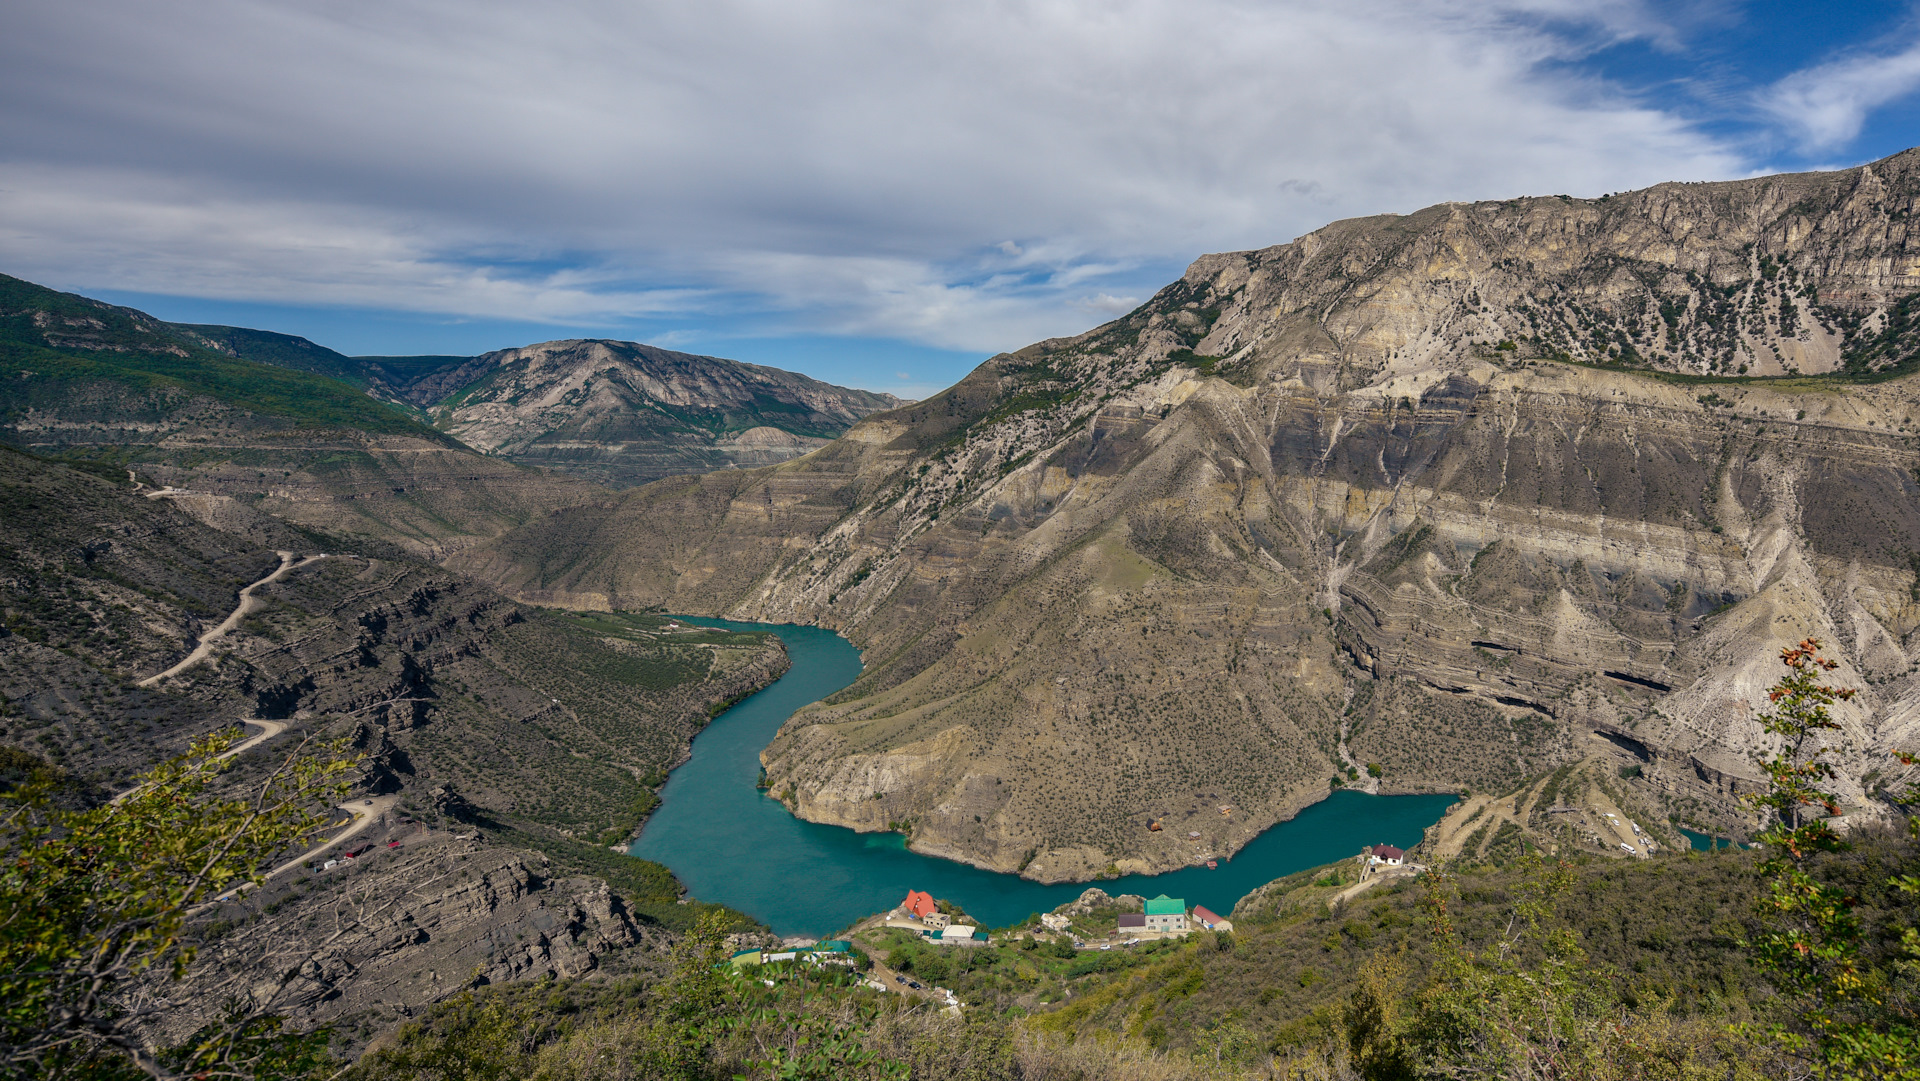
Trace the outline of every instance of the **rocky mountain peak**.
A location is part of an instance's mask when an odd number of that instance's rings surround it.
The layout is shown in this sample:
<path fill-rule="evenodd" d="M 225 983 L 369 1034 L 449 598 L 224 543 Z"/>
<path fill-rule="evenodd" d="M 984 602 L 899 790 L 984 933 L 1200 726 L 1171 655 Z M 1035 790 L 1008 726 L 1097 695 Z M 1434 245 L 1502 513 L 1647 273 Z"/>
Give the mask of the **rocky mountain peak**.
<path fill-rule="evenodd" d="M 573 338 L 487 353 L 458 369 L 465 383 L 438 401 L 432 412 L 438 426 L 482 451 L 579 473 L 620 487 L 671 474 L 774 463 L 823 445 L 862 418 L 903 404 L 892 395 L 840 387 L 775 368 L 672 351 L 632 342 Z"/>
<path fill-rule="evenodd" d="M 1914 343 L 1879 341 L 1901 300 L 1920 289 L 1920 265 L 1912 259 L 1911 218 L 1920 196 L 1920 152 L 1908 151 L 1868 166 L 1839 172 L 1786 175 L 1723 183 L 1673 183 L 1587 201 L 1560 196 L 1445 204 L 1404 215 L 1338 221 L 1286 245 L 1202 258 L 1140 313 L 1204 332 L 1190 347 L 1225 371 L 1254 372 L 1269 362 L 1303 360 L 1298 335 L 1321 332 L 1348 385 L 1435 367 L 1461 372 L 1491 360 L 1543 357 L 1631 370 L 1755 376 L 1882 371 L 1912 355 Z"/>

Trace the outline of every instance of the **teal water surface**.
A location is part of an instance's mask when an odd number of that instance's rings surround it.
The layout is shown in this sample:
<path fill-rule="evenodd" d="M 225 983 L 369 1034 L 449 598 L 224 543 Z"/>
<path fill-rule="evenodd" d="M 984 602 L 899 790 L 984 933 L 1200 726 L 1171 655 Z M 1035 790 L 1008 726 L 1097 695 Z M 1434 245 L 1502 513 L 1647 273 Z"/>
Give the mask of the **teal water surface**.
<path fill-rule="evenodd" d="M 1724 837 L 1718 837 L 1698 832 L 1681 827 L 1679 831 L 1688 838 L 1694 851 L 1712 851 L 1718 848 L 1746 848 L 1751 846 L 1740 844 Z"/>
<path fill-rule="evenodd" d="M 862 670 L 858 652 L 848 641 L 825 629 L 679 617 L 697 625 L 774 633 L 784 641 L 793 666 L 784 677 L 722 714 L 696 737 L 690 760 L 675 770 L 662 790 L 662 802 L 628 852 L 669 866 L 694 896 L 751 914 L 780 935 L 826 935 L 899 903 L 910 887 L 953 902 L 989 927 L 1007 926 L 1072 900 L 1091 884 L 1110 892 L 1175 896 L 1224 914 L 1246 893 L 1282 875 L 1354 855 L 1368 844 L 1412 845 L 1455 799 L 1448 795 L 1377 797 L 1343 790 L 1263 833 L 1215 870 L 1193 867 L 1154 876 L 1135 875 L 1092 883 L 1048 885 L 911 852 L 899 834 L 869 833 L 800 820 L 756 787 L 760 753 L 791 713 L 850 684 Z"/>

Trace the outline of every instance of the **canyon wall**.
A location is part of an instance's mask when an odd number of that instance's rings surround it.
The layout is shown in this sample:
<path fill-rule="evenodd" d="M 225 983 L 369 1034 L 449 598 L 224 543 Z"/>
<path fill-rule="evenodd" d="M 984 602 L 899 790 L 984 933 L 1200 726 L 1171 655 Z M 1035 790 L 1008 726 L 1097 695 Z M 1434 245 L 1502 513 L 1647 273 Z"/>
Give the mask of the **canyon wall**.
<path fill-rule="evenodd" d="M 774 792 L 806 818 L 910 833 L 914 848 L 1049 880 L 1170 867 L 1223 853 L 1316 798 L 1353 762 L 1380 766 L 1380 791 L 1499 789 L 1594 753 L 1638 767 L 1640 793 L 1682 821 L 1737 829 L 1767 741 L 1753 717 L 1783 645 L 1815 634 L 1845 659 L 1838 678 L 1864 692 L 1840 711 L 1849 813 L 1879 815 L 1890 750 L 1920 737 L 1913 631 L 1920 625 L 1920 482 L 1912 304 L 1920 289 L 1920 246 L 1907 237 L 1920 186 L 1920 152 L 1855 170 L 1716 184 L 1673 184 L 1601 200 L 1519 199 L 1341 222 L 1275 248 L 1205 257 L 1135 313 L 1100 328 L 993 358 L 943 395 L 866 419 L 829 447 L 769 469 L 676 478 L 538 520 L 449 561 L 529 601 L 591 607 L 645 607 L 830 625 L 863 647 L 868 668 L 854 686 L 794 717 L 763 756 Z"/>

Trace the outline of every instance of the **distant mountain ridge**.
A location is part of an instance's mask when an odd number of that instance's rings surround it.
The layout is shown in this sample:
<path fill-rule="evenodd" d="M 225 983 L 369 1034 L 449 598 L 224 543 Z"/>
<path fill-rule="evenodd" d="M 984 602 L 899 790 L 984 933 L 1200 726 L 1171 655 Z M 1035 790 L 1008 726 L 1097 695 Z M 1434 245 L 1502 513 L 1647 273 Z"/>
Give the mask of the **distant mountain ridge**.
<path fill-rule="evenodd" d="M 330 376 L 408 410 L 485 453 L 566 472 L 619 488 L 680 474 L 773 464 L 824 445 L 864 417 L 905 404 L 895 396 L 833 385 L 777 368 L 610 339 L 572 339 L 546 342 L 473 356 L 347 356 L 295 336 L 224 326 L 174 324 L 175 329 L 229 355 Z"/>
<path fill-rule="evenodd" d="M 193 396 L 206 397 L 240 409 L 278 416 L 302 428 L 350 427 L 365 431 L 413 435 L 448 442 L 406 414 L 355 394 L 326 368 L 323 357 L 310 366 L 291 365 L 225 348 L 189 327 L 166 323 L 142 312 L 0 275 L 0 353 L 13 377 L 0 388 L 0 415 L 11 425 L 24 413 L 72 407 L 62 401 L 79 387 L 114 384 L 133 397 L 119 405 L 152 414 Z M 293 352 L 304 339 L 238 330 L 234 335 L 254 335 L 249 351 Z"/>
<path fill-rule="evenodd" d="M 243 329 L 173 325 L 138 311 L 0 275 L 0 414 L 0 439 L 42 455 L 112 466 L 157 488 L 188 489 L 181 505 L 225 528 L 255 529 L 266 514 L 329 534 L 350 533 L 381 538 L 420 555 L 440 555 L 567 504 L 602 495 L 603 490 L 579 480 L 552 476 L 484 456 L 424 422 L 419 410 L 370 397 L 364 384 L 353 383 L 353 361 L 293 336 Z"/>
<path fill-rule="evenodd" d="M 574 473 L 618 488 L 669 476 L 730 467 L 774 464 L 826 444 L 864 417 L 905 404 L 895 396 L 831 385 L 797 373 L 725 359 L 681 353 L 632 342 L 576 338 L 487 353 L 457 372 L 474 378 L 436 403 L 430 411 L 436 425 L 482 451 Z"/>

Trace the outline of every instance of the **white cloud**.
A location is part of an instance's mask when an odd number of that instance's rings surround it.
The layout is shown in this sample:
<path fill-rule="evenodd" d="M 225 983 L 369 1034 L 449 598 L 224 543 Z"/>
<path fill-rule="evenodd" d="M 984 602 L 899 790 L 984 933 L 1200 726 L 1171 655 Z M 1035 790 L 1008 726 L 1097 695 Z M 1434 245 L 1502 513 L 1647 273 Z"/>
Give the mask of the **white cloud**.
<path fill-rule="evenodd" d="M 1920 41 L 1892 54 L 1852 56 L 1793 73 L 1770 87 L 1762 97 L 1763 107 L 1797 132 L 1807 148 L 1819 151 L 1840 146 L 1858 135 L 1870 111 L 1920 91 Z"/>
<path fill-rule="evenodd" d="M 1134 296 L 1115 296 L 1105 292 L 1080 299 L 1077 306 L 1085 311 L 1096 313 L 1108 319 L 1124 314 L 1139 306 L 1141 298 Z"/>
<path fill-rule="evenodd" d="M 497 317 L 504 313 L 531 321 L 589 323 L 699 309 L 714 302 L 710 289 L 682 288 L 632 289 L 584 267 L 562 267 L 515 274 L 507 267 L 472 261 L 463 251 L 500 245 L 446 223 L 430 225 L 376 207 L 325 205 L 259 198 L 199 196 L 182 181 L 120 171 L 51 168 L 0 163 L 0 248 L 10 272 L 54 284 L 87 283 L 138 292 Z"/>
<path fill-rule="evenodd" d="M 1530 192 L 1596 192 L 1744 173 L 1744 162 L 1675 118 L 1545 64 L 1627 37 L 1662 40 L 1672 27 L 1637 0 L 1363 0 L 1001 0 L 987 4 L 875 5 L 842 0 L 709 0 L 703 3 L 568 0 L 531 7 L 498 0 L 199 0 L 195 2 L 26 0 L 13 6 L 0 48 L 0 267 L 27 276 L 107 288 L 565 321 L 672 312 L 774 311 L 800 330 L 899 337 L 930 345 L 995 351 L 1083 328 L 1197 253 L 1277 243 L 1339 216 Z"/>

